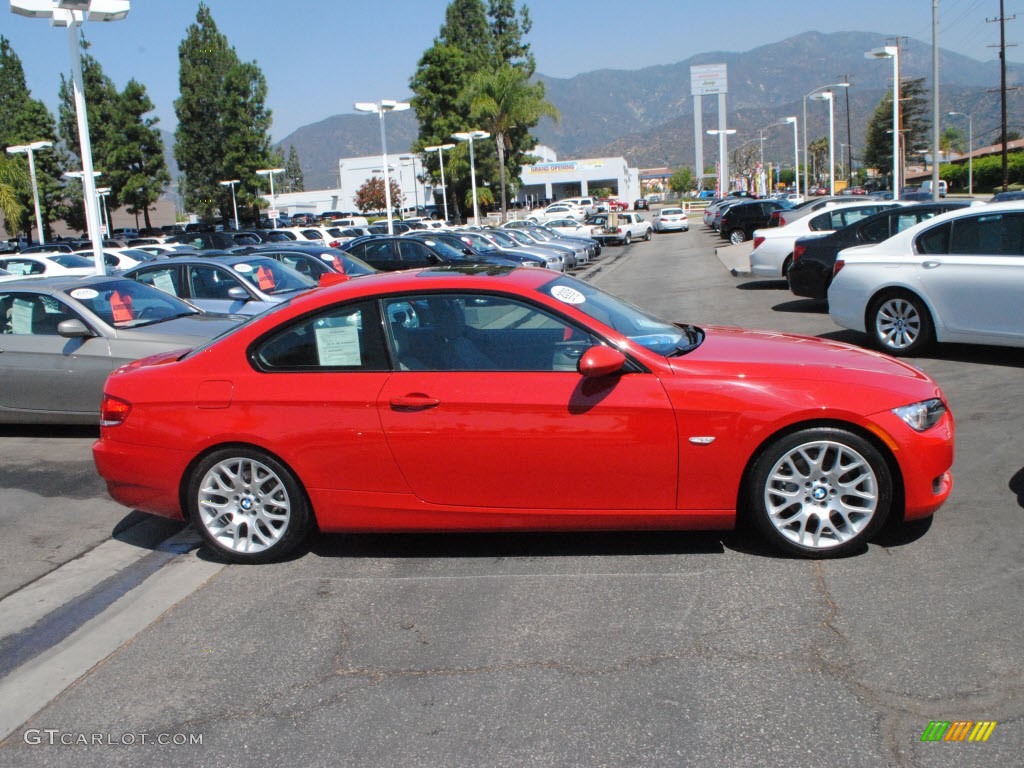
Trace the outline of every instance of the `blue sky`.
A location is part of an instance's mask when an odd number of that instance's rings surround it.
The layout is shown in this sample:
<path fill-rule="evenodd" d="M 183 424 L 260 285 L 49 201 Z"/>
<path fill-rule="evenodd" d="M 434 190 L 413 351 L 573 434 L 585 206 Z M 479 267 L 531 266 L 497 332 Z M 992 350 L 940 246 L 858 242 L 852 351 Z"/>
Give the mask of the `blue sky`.
<path fill-rule="evenodd" d="M 527 3 L 535 26 L 529 38 L 540 73 L 560 78 L 598 69 L 633 69 L 676 62 L 705 51 L 743 51 L 806 31 L 865 31 L 907 36 L 930 43 L 932 32 L 932 0 L 733 0 L 585 0 L 533 0 Z M 444 19 L 447 0 L 298 0 L 289 4 L 264 0 L 207 0 L 217 24 L 243 60 L 255 60 L 266 75 L 269 88 L 268 105 L 274 112 L 273 137 L 279 141 L 296 128 L 352 109 L 353 102 L 408 97 L 408 82 L 423 50 L 431 45 Z M 163 129 L 174 130 L 173 100 L 177 97 L 178 46 L 194 19 L 199 0 L 133 0 L 128 19 L 115 23 L 85 23 L 92 53 L 119 87 L 133 77 L 146 85 Z M 51 28 L 47 22 L 0 12 L 0 30 L 23 61 L 31 93 L 54 110 L 61 72 L 70 72 L 70 53 L 66 30 Z M 999 25 L 985 22 L 999 15 L 999 0 L 941 0 L 939 4 L 939 45 L 982 61 L 995 59 Z M 1006 15 L 1019 17 L 1007 25 L 1007 43 L 1024 42 L 1024 0 L 1005 0 Z M 1024 46 L 1008 49 L 1011 62 L 1024 59 Z"/>

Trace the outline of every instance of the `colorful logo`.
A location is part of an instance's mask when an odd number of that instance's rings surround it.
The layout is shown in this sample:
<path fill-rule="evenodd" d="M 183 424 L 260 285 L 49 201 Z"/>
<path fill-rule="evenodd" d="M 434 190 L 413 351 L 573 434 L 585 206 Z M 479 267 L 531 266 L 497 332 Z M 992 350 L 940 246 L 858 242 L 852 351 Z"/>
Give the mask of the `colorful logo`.
<path fill-rule="evenodd" d="M 984 742 L 988 740 L 997 724 L 997 721 L 931 721 L 923 733 L 920 740 L 924 742 L 949 741 L 957 741 Z"/>

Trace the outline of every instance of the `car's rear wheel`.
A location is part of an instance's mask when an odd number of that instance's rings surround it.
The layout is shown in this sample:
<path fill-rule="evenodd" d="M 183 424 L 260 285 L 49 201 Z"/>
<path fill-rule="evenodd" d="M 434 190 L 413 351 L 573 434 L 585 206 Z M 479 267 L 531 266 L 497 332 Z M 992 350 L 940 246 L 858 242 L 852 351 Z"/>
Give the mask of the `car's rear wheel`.
<path fill-rule="evenodd" d="M 187 503 L 192 523 L 211 547 L 225 559 L 240 563 L 261 563 L 276 559 L 286 554 L 304 539 L 311 525 L 311 516 L 304 492 L 291 471 L 271 456 L 259 450 L 238 446 L 215 451 L 198 463 L 190 477 L 187 493 Z"/>
<path fill-rule="evenodd" d="M 730 232 L 729 239 L 731 244 L 740 244 L 746 241 L 746 237 L 745 233 L 742 229 L 734 229 Z"/>
<path fill-rule="evenodd" d="M 781 276 L 788 279 L 788 272 L 790 268 L 793 263 L 793 258 L 791 253 L 789 256 L 787 256 L 782 265 L 781 272 Z"/>
<path fill-rule="evenodd" d="M 918 297 L 908 293 L 901 293 L 881 296 L 872 303 L 868 313 L 868 329 L 874 344 L 886 353 L 896 356 L 917 354 L 932 343 L 934 332 L 933 325 L 928 309 Z"/>
<path fill-rule="evenodd" d="M 864 547 L 867 540 L 883 525 L 892 505 L 893 482 L 887 462 L 876 447 L 857 434 L 839 428 L 809 428 L 781 437 L 763 451 L 752 467 L 747 488 L 747 501 L 753 522 L 771 544 L 791 554 L 823 558 L 841 556 Z"/>
<path fill-rule="evenodd" d="M 624 236 L 623 239 L 623 245 L 629 245 L 631 242 L 631 233 L 627 232 Z"/>

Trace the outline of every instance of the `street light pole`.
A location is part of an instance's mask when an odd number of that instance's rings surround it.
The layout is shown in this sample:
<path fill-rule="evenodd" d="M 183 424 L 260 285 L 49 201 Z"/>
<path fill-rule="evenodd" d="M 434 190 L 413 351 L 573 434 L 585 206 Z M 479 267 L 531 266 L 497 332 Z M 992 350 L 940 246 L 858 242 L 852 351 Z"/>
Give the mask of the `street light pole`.
<path fill-rule="evenodd" d="M 455 144 L 444 144 L 440 145 L 424 147 L 424 151 L 438 151 L 442 186 L 442 190 L 444 210 L 444 219 L 447 223 L 449 219 L 447 200 L 446 187 L 443 160 L 443 150 L 454 148 Z"/>
<path fill-rule="evenodd" d="M 403 111 L 410 108 L 410 104 L 386 99 L 379 102 L 361 102 L 354 105 L 355 110 L 362 112 L 379 114 L 382 150 L 382 164 L 384 181 L 388 234 L 392 236 L 394 232 L 393 225 L 392 206 L 390 190 L 390 181 L 388 171 L 388 157 L 385 126 L 385 113 L 392 111 Z"/>
<path fill-rule="evenodd" d="M 900 141 L 900 93 L 899 70 L 899 48 L 895 46 L 885 46 L 880 48 L 869 51 L 864 54 L 866 59 L 877 59 L 892 58 L 893 62 L 893 124 L 892 128 L 893 138 L 893 200 L 898 200 L 901 188 L 899 151 Z"/>
<path fill-rule="evenodd" d="M 110 222 L 109 211 L 106 198 L 111 191 L 111 187 L 103 187 L 96 190 L 97 195 L 101 201 L 101 204 L 106 233 L 106 237 L 112 237 L 112 230 Z"/>
<path fill-rule="evenodd" d="M 807 111 L 807 99 L 823 91 L 830 90 L 836 88 L 849 88 L 851 83 L 845 82 L 843 83 L 835 83 L 819 87 L 804 95 L 803 100 L 803 148 L 804 170 L 804 186 L 805 194 L 808 198 L 810 190 L 808 175 L 809 164 L 808 159 Z"/>
<path fill-rule="evenodd" d="M 229 186 L 231 190 L 234 218 L 234 227 L 237 232 L 240 229 L 238 213 L 235 190 L 235 186 L 241 181 L 237 179 L 232 180 L 226 180 L 218 182 L 222 186 Z"/>
<path fill-rule="evenodd" d="M 949 116 L 960 116 L 967 117 L 969 122 L 969 152 L 968 156 L 969 162 L 969 181 L 968 192 L 970 196 L 973 196 L 973 116 L 970 114 L 953 111 L 948 113 Z"/>
<path fill-rule="evenodd" d="M 35 219 L 40 244 L 45 244 L 45 236 L 43 227 L 34 158 L 34 151 L 52 147 L 52 141 L 37 141 L 26 145 L 11 146 L 6 149 L 9 154 L 26 154 L 28 159 L 31 184 L 33 192 Z"/>
<path fill-rule="evenodd" d="M 262 176 L 268 176 L 270 181 L 270 186 L 271 208 L 276 210 L 276 196 L 274 190 L 274 174 L 284 173 L 286 169 L 282 168 L 275 168 L 273 169 L 261 169 L 256 171 L 256 174 Z M 273 218 L 273 228 L 277 229 L 277 219 Z"/>
<path fill-rule="evenodd" d="M 829 106 L 829 195 L 834 197 L 835 193 L 834 140 L 834 94 L 830 91 L 825 91 L 810 97 L 815 100 L 827 101 Z"/>
<path fill-rule="evenodd" d="M 480 130 L 465 132 L 459 132 L 452 134 L 452 138 L 461 141 L 469 141 L 471 172 L 471 187 L 473 200 L 474 218 L 474 225 L 479 227 L 479 209 L 477 197 L 475 173 L 474 140 L 482 140 L 490 137 L 490 133 Z"/>
<path fill-rule="evenodd" d="M 83 84 L 79 38 L 79 29 L 86 18 L 91 21 L 117 21 L 126 17 L 130 9 L 130 0 L 9 0 L 12 13 L 29 17 L 51 19 L 51 26 L 68 28 L 72 67 L 73 94 L 77 118 L 83 174 L 83 188 L 87 226 L 93 247 L 96 274 L 106 274 L 102 248 L 102 238 L 99 232 L 99 210 L 93 175 L 93 163 Z"/>
<path fill-rule="evenodd" d="M 779 122 L 783 124 L 792 123 L 793 127 L 794 153 L 794 181 L 796 194 L 800 196 L 799 169 L 798 129 L 798 120 L 796 116 L 788 116 Z"/>

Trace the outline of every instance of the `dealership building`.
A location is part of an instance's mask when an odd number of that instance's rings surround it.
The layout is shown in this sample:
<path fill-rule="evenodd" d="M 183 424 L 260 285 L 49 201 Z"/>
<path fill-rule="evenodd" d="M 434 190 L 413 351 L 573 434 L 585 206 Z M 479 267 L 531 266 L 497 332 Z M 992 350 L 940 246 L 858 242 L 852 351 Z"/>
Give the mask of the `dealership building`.
<path fill-rule="evenodd" d="M 570 197 L 587 196 L 595 189 L 606 188 L 621 199 L 632 200 L 641 196 L 641 175 L 639 169 L 629 167 L 624 158 L 601 158 L 559 161 L 554 151 L 547 147 L 537 146 L 532 153 L 541 161 L 521 168 L 520 189 L 513 201 L 530 207 L 549 201 Z M 288 215 L 329 211 L 356 212 L 355 201 L 356 192 L 368 179 L 382 176 L 382 159 L 380 155 L 344 159 L 338 160 L 339 188 L 280 194 L 272 202 L 269 195 L 263 196 L 280 211 Z M 410 215 L 416 207 L 434 204 L 442 190 L 423 183 L 417 177 L 424 171 L 420 157 L 410 153 L 389 155 L 389 173 L 402 190 L 403 207 Z"/>

